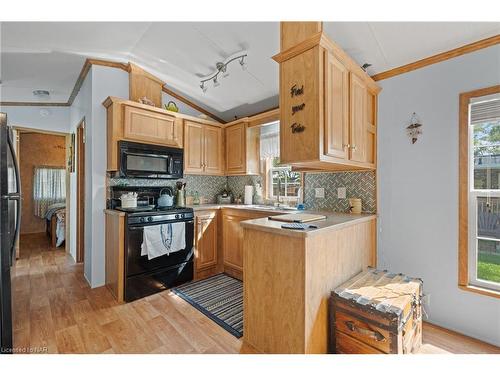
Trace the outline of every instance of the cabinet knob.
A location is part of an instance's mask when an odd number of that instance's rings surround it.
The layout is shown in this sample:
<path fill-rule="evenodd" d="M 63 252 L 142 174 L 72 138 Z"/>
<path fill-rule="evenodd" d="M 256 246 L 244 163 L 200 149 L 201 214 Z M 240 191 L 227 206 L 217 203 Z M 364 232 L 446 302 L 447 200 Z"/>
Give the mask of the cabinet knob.
<path fill-rule="evenodd" d="M 343 148 L 349 148 L 350 146 L 350 144 L 343 144 Z"/>
<path fill-rule="evenodd" d="M 356 145 L 352 145 L 351 148 L 352 150 L 356 150 L 357 148 L 357 146 Z"/>

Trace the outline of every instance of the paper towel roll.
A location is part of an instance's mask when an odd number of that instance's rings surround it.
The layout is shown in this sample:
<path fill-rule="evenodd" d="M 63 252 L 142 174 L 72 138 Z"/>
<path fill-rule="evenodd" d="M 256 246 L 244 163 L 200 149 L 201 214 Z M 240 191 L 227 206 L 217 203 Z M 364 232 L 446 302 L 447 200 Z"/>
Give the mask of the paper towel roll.
<path fill-rule="evenodd" d="M 251 205 L 253 202 L 253 186 L 251 185 L 245 185 L 244 194 L 244 204 L 247 205 Z"/>

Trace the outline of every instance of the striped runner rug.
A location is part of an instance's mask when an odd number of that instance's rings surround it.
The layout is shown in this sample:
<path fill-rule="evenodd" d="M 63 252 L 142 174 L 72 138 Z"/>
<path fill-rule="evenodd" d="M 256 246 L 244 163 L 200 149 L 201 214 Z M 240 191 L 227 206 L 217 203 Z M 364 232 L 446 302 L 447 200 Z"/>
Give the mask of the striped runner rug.
<path fill-rule="evenodd" d="M 189 303 L 198 310 L 232 334 L 238 338 L 243 337 L 243 289 L 242 282 L 225 274 L 219 274 L 206 279 L 192 282 L 170 289 L 176 294 Z"/>

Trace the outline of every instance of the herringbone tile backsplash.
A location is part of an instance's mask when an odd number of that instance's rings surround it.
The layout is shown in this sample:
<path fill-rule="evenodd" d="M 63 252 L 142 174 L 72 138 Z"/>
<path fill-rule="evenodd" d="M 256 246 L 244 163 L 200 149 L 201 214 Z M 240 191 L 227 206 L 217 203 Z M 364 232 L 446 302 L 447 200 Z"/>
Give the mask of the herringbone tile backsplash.
<path fill-rule="evenodd" d="M 348 198 L 362 198 L 362 212 L 372 213 L 376 212 L 376 185 L 375 172 L 368 172 L 309 173 L 305 173 L 304 190 L 304 202 L 306 209 L 345 212 L 349 209 Z M 185 178 L 187 195 L 193 195 L 196 191 L 210 203 L 216 202 L 216 196 L 224 189 L 226 182 L 235 199 L 240 195 L 244 197 L 244 185 L 254 185 L 261 180 L 260 176 L 202 176 L 186 175 Z M 122 185 L 135 186 L 175 186 L 175 180 L 135 179 L 110 178 L 108 186 L 118 186 Z M 337 199 L 337 187 L 346 187 L 347 199 Z M 315 188 L 325 188 L 325 198 L 315 198 Z"/>
<path fill-rule="evenodd" d="M 262 181 L 261 177 L 257 175 L 252 175 L 248 176 L 227 176 L 228 182 L 228 186 L 229 190 L 233 193 L 234 198 L 240 197 L 244 198 L 245 185 L 251 185 L 255 187 L 258 183 Z"/>
<path fill-rule="evenodd" d="M 349 207 L 348 198 L 360 198 L 362 201 L 362 212 L 372 213 L 376 213 L 376 178 L 374 170 L 367 172 L 349 172 L 327 173 L 305 173 L 304 192 L 304 202 L 306 209 L 317 210 L 324 210 L 342 212 L 348 211 Z M 337 199 L 337 187 L 346 187 L 346 199 Z M 315 198 L 315 188 L 325 188 L 325 198 Z"/>
<path fill-rule="evenodd" d="M 185 175 L 183 179 L 186 183 L 186 195 L 193 195 L 197 192 L 206 199 L 208 203 L 216 203 L 216 196 L 224 189 L 227 179 L 225 176 L 207 176 Z M 109 186 L 144 186 L 153 187 L 166 186 L 175 187 L 176 180 L 148 179 L 113 178 L 109 178 Z"/>

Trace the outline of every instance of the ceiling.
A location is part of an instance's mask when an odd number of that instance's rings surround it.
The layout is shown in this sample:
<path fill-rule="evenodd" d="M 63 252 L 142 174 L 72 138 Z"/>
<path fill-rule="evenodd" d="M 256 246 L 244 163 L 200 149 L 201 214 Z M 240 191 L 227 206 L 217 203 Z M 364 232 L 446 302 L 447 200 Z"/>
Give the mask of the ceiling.
<path fill-rule="evenodd" d="M 279 22 L 148 22 L 58 23 L 54 22 L 8 23 L 3 22 L 0 31 L 0 57 L 1 101 L 32 102 L 39 101 L 31 92 L 36 89 L 50 90 L 49 102 L 66 102 L 72 90 L 85 60 L 89 57 L 136 63 L 165 81 L 169 87 L 221 118 L 229 120 L 278 106 L 278 64 L 270 58 L 279 52 Z M 371 22 L 325 22 L 324 31 L 361 65 L 366 62 L 371 63 L 370 74 L 381 72 L 500 33 L 500 23 L 458 22 L 417 23 Z M 216 88 L 210 87 L 204 94 L 199 86 L 199 78 L 213 72 L 215 64 L 240 51 L 248 51 L 248 69 L 244 72 L 236 61 L 229 66 L 230 75 Z"/>

